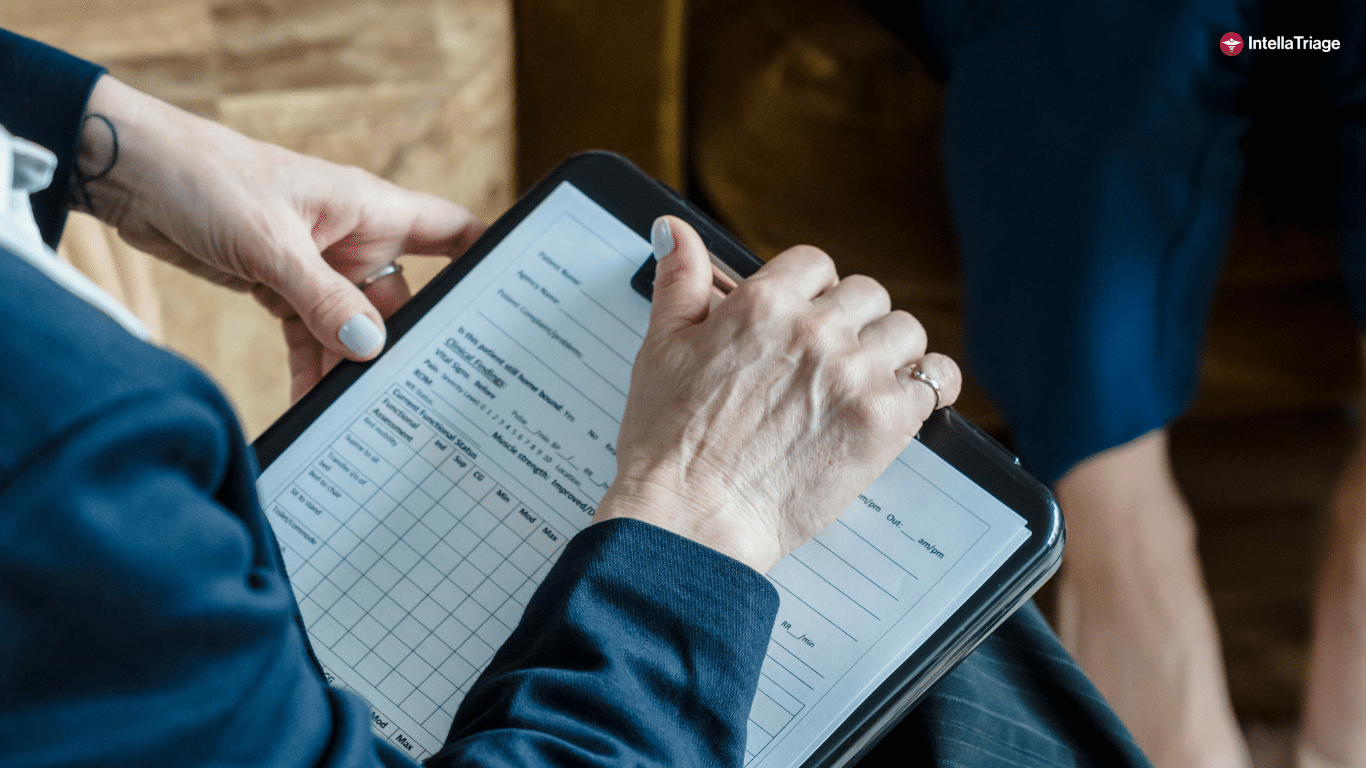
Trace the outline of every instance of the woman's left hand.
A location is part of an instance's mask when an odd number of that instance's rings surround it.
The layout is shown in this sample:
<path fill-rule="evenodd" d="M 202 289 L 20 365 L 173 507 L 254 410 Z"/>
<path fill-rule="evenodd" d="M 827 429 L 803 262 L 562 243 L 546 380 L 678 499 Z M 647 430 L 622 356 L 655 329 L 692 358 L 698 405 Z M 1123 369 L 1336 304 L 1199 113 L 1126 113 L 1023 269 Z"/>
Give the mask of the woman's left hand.
<path fill-rule="evenodd" d="M 211 121 L 188 114 L 105 76 L 97 83 L 88 106 L 73 191 L 76 203 L 114 227 L 128 243 L 211 281 L 236 290 L 248 290 L 283 323 L 291 373 L 291 399 L 297 399 L 340 359 L 366 360 L 379 353 L 385 339 L 384 320 L 411 296 L 401 273 L 383 277 L 362 290 L 356 285 L 406 253 L 457 258 L 484 229 L 468 209 L 431 195 L 403 189 L 361 169 L 341 166 L 249 138 Z"/>

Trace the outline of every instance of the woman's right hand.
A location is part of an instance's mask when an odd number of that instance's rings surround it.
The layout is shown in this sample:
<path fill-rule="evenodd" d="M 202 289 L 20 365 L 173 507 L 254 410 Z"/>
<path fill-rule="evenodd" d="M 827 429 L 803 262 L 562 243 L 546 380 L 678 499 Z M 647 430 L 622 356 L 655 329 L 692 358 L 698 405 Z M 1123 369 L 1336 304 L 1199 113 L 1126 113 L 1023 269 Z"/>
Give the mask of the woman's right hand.
<path fill-rule="evenodd" d="M 954 403 L 961 386 L 961 373 L 951 358 L 925 352 L 927 340 L 921 323 L 904 311 L 891 311 L 887 291 L 863 275 L 839 279 L 829 255 L 802 245 L 781 253 L 712 308 L 712 271 L 705 246 L 692 228 L 675 217 L 657 221 L 653 237 L 658 264 L 650 326 L 635 365 L 618 444 L 618 473 L 597 511 L 598 520 L 632 516 L 712 547 L 763 572 L 833 521 L 905 448 L 935 407 L 935 390 L 910 374 L 914 365 L 939 384 L 940 406 Z"/>

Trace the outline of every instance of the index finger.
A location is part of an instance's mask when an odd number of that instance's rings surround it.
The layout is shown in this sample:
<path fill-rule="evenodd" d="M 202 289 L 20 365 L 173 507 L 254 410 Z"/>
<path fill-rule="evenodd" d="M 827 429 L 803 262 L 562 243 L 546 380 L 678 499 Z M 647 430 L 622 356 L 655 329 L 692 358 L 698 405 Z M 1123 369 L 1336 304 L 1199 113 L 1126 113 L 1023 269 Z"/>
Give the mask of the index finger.
<path fill-rule="evenodd" d="M 462 254 L 487 228 L 468 208 L 435 196 L 419 192 L 410 192 L 414 215 L 402 245 L 402 253 L 418 255 L 446 255 L 454 258 Z"/>
<path fill-rule="evenodd" d="M 814 299 L 839 283 L 833 259 L 824 252 L 812 246 L 798 245 L 783 251 L 754 273 L 746 282 L 777 281 L 796 291 L 806 299 Z"/>

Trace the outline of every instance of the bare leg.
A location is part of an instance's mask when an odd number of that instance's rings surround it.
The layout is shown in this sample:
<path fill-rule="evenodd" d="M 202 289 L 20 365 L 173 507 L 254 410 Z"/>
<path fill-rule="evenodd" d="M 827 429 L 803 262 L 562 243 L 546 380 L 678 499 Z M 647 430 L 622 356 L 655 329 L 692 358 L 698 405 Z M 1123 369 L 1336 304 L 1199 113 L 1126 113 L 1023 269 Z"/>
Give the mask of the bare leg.
<path fill-rule="evenodd" d="M 1082 462 L 1058 483 L 1057 494 L 1068 523 L 1068 548 L 1058 590 L 1058 635 L 1129 728 L 1156 768 L 1245 768 L 1251 762 L 1229 700 L 1217 632 L 1196 553 L 1193 521 L 1170 472 L 1166 430 L 1158 430 Z"/>
<path fill-rule="evenodd" d="M 1366 439 L 1349 461 L 1330 504 L 1330 532 L 1315 597 L 1311 662 L 1301 735 L 1300 762 L 1306 768 L 1322 766 L 1366 767 Z"/>

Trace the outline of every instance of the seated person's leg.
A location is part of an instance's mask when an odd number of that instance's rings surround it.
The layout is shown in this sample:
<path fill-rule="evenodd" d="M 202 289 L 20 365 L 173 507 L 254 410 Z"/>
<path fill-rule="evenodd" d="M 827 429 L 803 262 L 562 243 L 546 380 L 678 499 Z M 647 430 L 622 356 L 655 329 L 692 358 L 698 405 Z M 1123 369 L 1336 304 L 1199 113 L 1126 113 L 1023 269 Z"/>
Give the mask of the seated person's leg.
<path fill-rule="evenodd" d="M 1198 563 L 1193 522 L 1173 479 L 1168 461 L 1166 431 L 1161 429 L 1085 460 L 1057 483 L 1057 496 L 1068 517 L 1068 548 L 1065 567 L 1058 581 L 1057 633 L 1125 721 L 1156 765 L 1233 765 L 1246 758 L 1228 695 L 1217 632 Z"/>
<path fill-rule="evenodd" d="M 1323 766 L 1366 766 L 1366 610 L 1366 467 L 1366 440 L 1349 460 L 1331 503 L 1331 523 L 1315 598 L 1311 663 L 1301 732 L 1300 759 L 1304 768 Z M 1357 325 L 1366 330 L 1366 116 L 1366 10 L 1357 3 L 1341 2 L 1337 13 L 1342 50 L 1332 62 L 1337 66 L 1334 80 L 1343 121 L 1338 130 L 1341 155 L 1337 239 Z"/>
<path fill-rule="evenodd" d="M 925 36 L 946 73 L 944 153 L 951 207 L 962 252 L 967 363 L 1006 416 L 1025 466 L 1058 488 L 1072 531 L 1062 587 L 1071 608 L 1064 639 L 1158 765 L 1246 765 L 1247 755 L 1231 711 L 1184 503 L 1171 483 L 1161 435 L 1140 440 L 1176 417 L 1194 395 L 1204 320 L 1232 217 L 1242 167 L 1238 144 L 1246 123 L 1232 108 L 1248 57 L 1228 58 L 1217 52 L 1217 35 L 1230 29 L 1247 29 L 1233 0 L 1152 4 L 1069 3 L 1063 8 L 1027 3 L 996 4 L 988 10 L 949 2 L 924 4 Z M 1142 530 L 1170 531 L 1172 540 L 1145 536 Z M 1107 458 L 1087 459 L 1117 446 L 1126 446 Z M 1123 524 L 1142 516 L 1145 528 Z"/>
<path fill-rule="evenodd" d="M 1340 766 L 1366 766 L 1366 612 L 1362 612 L 1366 602 L 1366 440 L 1349 460 L 1330 505 L 1330 527 L 1315 596 L 1310 669 L 1300 737 L 1299 758 L 1301 768 L 1326 768 Z"/>

